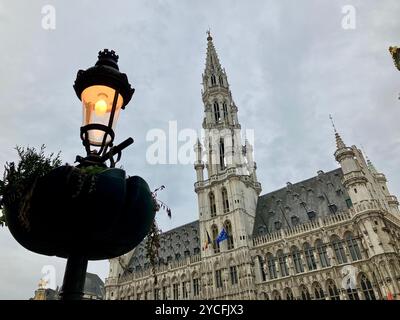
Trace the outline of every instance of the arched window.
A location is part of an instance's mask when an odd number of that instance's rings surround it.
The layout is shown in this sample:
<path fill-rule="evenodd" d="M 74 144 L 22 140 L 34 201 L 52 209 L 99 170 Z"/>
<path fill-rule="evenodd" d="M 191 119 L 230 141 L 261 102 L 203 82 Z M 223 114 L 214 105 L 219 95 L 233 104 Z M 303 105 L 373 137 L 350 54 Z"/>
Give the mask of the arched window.
<path fill-rule="evenodd" d="M 220 74 L 219 79 L 219 83 L 222 87 L 223 85 L 223 78 Z"/>
<path fill-rule="evenodd" d="M 301 298 L 303 300 L 311 300 L 311 297 L 309 292 L 306 286 L 302 285 L 300 288 Z"/>
<path fill-rule="evenodd" d="M 320 239 L 316 241 L 316 247 L 321 265 L 322 268 L 329 267 L 330 265 L 329 259 L 327 255 L 327 249 L 325 244 Z"/>
<path fill-rule="evenodd" d="M 332 239 L 332 244 L 338 264 L 342 264 L 347 262 L 347 260 L 343 245 L 343 241 L 338 237 L 337 236 L 333 236 Z"/>
<path fill-rule="evenodd" d="M 265 292 L 264 291 L 261 295 L 261 299 L 265 300 L 269 300 L 269 297 L 267 293 Z"/>
<path fill-rule="evenodd" d="M 193 277 L 192 283 L 193 291 L 193 295 L 194 297 L 198 297 L 200 294 L 200 279 L 196 274 L 196 277 Z"/>
<path fill-rule="evenodd" d="M 296 273 L 300 273 L 304 272 L 303 264 L 302 261 L 299 249 L 295 246 L 293 246 L 291 251 L 293 262 L 295 266 Z"/>
<path fill-rule="evenodd" d="M 320 284 L 318 283 L 314 283 L 313 288 L 314 286 L 314 294 L 315 300 L 323 300 L 325 299 L 325 295 L 323 290 Z"/>
<path fill-rule="evenodd" d="M 276 290 L 275 289 L 272 293 L 272 300 L 281 300 L 281 296 L 279 292 Z"/>
<path fill-rule="evenodd" d="M 376 300 L 375 294 L 370 281 L 366 275 L 364 274 L 363 273 L 360 279 L 361 285 L 361 287 L 365 300 Z"/>
<path fill-rule="evenodd" d="M 219 269 L 215 271 L 215 275 L 216 285 L 217 288 L 221 288 L 223 287 L 222 270 L 223 269 Z"/>
<path fill-rule="evenodd" d="M 350 254 L 353 261 L 361 260 L 362 258 L 358 243 L 351 233 L 347 233 L 345 237 Z"/>
<path fill-rule="evenodd" d="M 224 227 L 228 237 L 227 241 L 228 245 L 228 250 L 230 250 L 234 248 L 234 242 L 233 238 L 232 225 L 230 221 L 228 220 L 224 223 Z"/>
<path fill-rule="evenodd" d="M 356 289 L 347 288 L 347 293 L 349 300 L 360 300 Z"/>
<path fill-rule="evenodd" d="M 214 112 L 215 122 L 217 123 L 221 120 L 219 106 L 218 102 L 215 101 L 213 107 L 214 105 Z"/>
<path fill-rule="evenodd" d="M 223 170 L 224 170 L 226 165 L 225 162 L 225 150 L 224 141 L 222 137 L 220 140 L 219 148 L 220 162 L 220 169 Z"/>
<path fill-rule="evenodd" d="M 212 75 L 211 76 L 211 82 L 212 86 L 216 85 L 216 78 L 214 74 Z"/>
<path fill-rule="evenodd" d="M 313 250 L 309 243 L 305 243 L 304 246 L 304 251 L 307 264 L 309 271 L 317 269 L 317 267 L 314 255 Z"/>
<path fill-rule="evenodd" d="M 227 104 L 226 102 L 223 102 L 223 113 L 224 119 L 228 119 L 228 115 Z"/>
<path fill-rule="evenodd" d="M 286 288 L 284 291 L 284 296 L 286 300 L 294 300 L 294 298 L 292 290 L 290 288 Z"/>
<path fill-rule="evenodd" d="M 210 192 L 209 195 L 210 209 L 211 217 L 217 216 L 216 215 L 216 208 L 215 197 L 213 192 Z"/>
<path fill-rule="evenodd" d="M 257 256 L 259 264 L 261 277 L 262 279 L 262 281 L 266 281 L 266 276 L 264 268 L 264 262 L 262 257 L 261 256 Z"/>
<path fill-rule="evenodd" d="M 275 260 L 274 256 L 270 253 L 268 253 L 267 256 L 266 255 L 268 269 L 269 277 L 271 280 L 277 278 L 277 274 Z"/>
<path fill-rule="evenodd" d="M 327 282 L 327 286 L 330 300 L 340 300 L 340 295 L 338 290 L 337 287 L 333 281 L 334 280 L 328 280 Z"/>
<path fill-rule="evenodd" d="M 212 225 L 211 229 L 212 231 L 212 235 L 213 243 L 214 253 L 219 253 L 220 251 L 219 242 L 217 242 L 218 233 L 218 229 L 216 225 Z"/>
<path fill-rule="evenodd" d="M 280 273 L 282 277 L 285 277 L 289 275 L 289 272 L 287 262 L 287 256 L 282 252 L 284 251 L 280 250 L 277 253 L 278 261 L 279 265 Z"/>
<path fill-rule="evenodd" d="M 229 202 L 228 197 L 227 190 L 224 186 L 224 188 L 222 188 L 222 195 L 223 209 L 224 213 L 230 212 L 229 211 Z"/>
<path fill-rule="evenodd" d="M 173 300 L 177 300 L 179 299 L 179 295 L 180 289 L 179 291 L 180 284 L 178 283 L 173 283 Z M 175 281 L 177 281 L 176 279 Z"/>

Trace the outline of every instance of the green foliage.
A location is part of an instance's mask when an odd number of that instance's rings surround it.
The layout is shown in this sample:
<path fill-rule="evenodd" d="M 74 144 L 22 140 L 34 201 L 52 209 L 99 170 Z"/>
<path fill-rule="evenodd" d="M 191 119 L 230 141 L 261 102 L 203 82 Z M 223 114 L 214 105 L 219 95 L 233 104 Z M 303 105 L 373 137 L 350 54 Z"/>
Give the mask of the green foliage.
<path fill-rule="evenodd" d="M 153 223 L 147 236 L 147 240 L 145 246 L 146 252 L 146 256 L 149 260 L 150 264 L 152 267 L 152 271 L 154 278 L 154 283 L 157 284 L 157 277 L 155 267 L 156 269 L 156 263 L 159 258 L 160 238 L 161 231 L 158 226 L 156 221 L 154 218 Z M 153 200 L 154 206 L 154 211 L 157 212 L 161 209 L 165 210 L 171 219 L 171 209 L 162 201 L 157 199 L 157 192 L 166 188 L 163 184 L 162 186 L 156 189 L 152 193 Z"/>
<path fill-rule="evenodd" d="M 156 262 L 159 258 L 160 238 L 159 238 L 161 231 L 158 226 L 155 220 L 153 220 L 153 223 L 149 232 L 145 246 L 146 252 L 146 256 L 149 260 L 152 267 L 152 272 L 154 277 L 154 281 L 156 285 L 157 284 L 156 267 Z"/>
<path fill-rule="evenodd" d="M 61 166 L 60 151 L 56 156 L 52 153 L 48 156 L 45 155 L 45 145 L 42 145 L 39 151 L 32 147 L 23 148 L 18 146 L 16 148 L 19 158 L 18 163 L 12 162 L 6 162 L 3 179 L 4 180 L 0 180 L 0 195 L 3 203 L 20 203 L 26 193 L 32 186 L 38 178 L 42 177 L 55 168 Z M 0 219 L 0 223 L 2 226 L 6 223 L 4 214 Z"/>
<path fill-rule="evenodd" d="M 80 171 L 83 173 L 91 175 L 95 175 L 103 172 L 109 168 L 101 166 L 96 166 L 95 165 L 91 166 L 85 167 L 80 168 Z"/>

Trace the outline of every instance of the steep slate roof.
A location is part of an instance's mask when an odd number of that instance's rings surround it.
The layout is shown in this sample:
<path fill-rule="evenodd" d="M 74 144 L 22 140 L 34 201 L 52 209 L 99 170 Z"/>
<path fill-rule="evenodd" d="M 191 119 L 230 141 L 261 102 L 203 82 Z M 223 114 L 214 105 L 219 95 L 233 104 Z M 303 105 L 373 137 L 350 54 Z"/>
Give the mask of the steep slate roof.
<path fill-rule="evenodd" d="M 348 209 L 346 201 L 350 197 L 341 182 L 343 171 L 339 168 L 326 173 L 319 171 L 317 176 L 294 184 L 288 183 L 286 187 L 261 196 L 259 197 L 257 205 L 255 222 L 253 232 L 254 237 L 260 235 L 270 233 L 281 229 L 293 227 L 297 224 L 307 223 L 310 219 L 327 216 L 339 211 L 343 211 Z"/>
<path fill-rule="evenodd" d="M 346 202 L 349 196 L 341 181 L 343 175 L 341 169 L 339 168 L 324 174 L 321 170 L 318 175 L 312 178 L 293 184 L 288 183 L 287 187 L 263 195 L 258 198 L 255 221 L 253 232 L 253 236 L 269 233 L 282 229 L 292 227 L 297 224 L 307 223 L 310 219 L 327 216 L 336 212 L 343 211 L 348 209 Z M 173 261 L 181 259 L 188 255 L 192 255 L 200 253 L 201 248 L 199 226 L 199 220 L 190 223 L 171 230 L 160 235 L 160 248 L 159 252 L 160 260 L 158 264 L 167 264 L 168 261 Z M 150 267 L 150 263 L 146 255 L 146 250 L 145 245 L 147 240 L 143 240 L 136 248 L 128 264 L 128 271 L 131 272 L 139 271 Z"/>
<path fill-rule="evenodd" d="M 186 224 L 161 234 L 160 237 L 159 261 L 158 262 L 160 265 L 165 264 L 169 261 L 173 261 L 181 259 L 189 255 L 191 256 L 200 253 L 200 247 L 201 249 L 200 241 L 199 222 L 197 219 L 196 221 Z M 150 266 L 149 260 L 146 256 L 146 250 L 145 246 L 147 240 L 143 240 L 136 248 L 129 262 L 128 267 L 128 271 L 138 271 Z"/>
<path fill-rule="evenodd" d="M 104 299 L 104 283 L 97 274 L 90 273 L 86 273 L 85 283 L 84 288 L 84 294 L 97 296 L 98 298 L 103 299 Z"/>

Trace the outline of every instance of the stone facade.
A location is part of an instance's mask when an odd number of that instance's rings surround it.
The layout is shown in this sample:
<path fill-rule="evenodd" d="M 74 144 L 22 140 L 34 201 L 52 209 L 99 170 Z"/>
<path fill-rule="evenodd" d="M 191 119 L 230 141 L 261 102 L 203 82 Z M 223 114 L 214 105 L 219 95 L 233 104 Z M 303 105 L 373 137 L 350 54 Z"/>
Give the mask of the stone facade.
<path fill-rule="evenodd" d="M 106 282 L 106 299 L 253 299 L 270 300 L 285 299 L 400 299 L 400 215 L 397 198 L 389 193 L 385 176 L 377 171 L 356 146 L 347 147 L 335 129 L 336 145 L 337 149 L 334 155 L 341 168 L 326 172 L 319 171 L 317 176 L 295 184 L 287 183 L 286 187 L 260 196 L 261 188 L 256 175 L 256 164 L 252 156 L 252 147 L 247 139 L 242 143 L 241 128 L 225 71 L 221 66 L 210 34 L 209 33 L 206 63 L 203 81 L 202 99 L 204 104 L 204 120 L 205 140 L 196 142 L 195 149 L 197 157 L 194 167 L 196 172 L 195 192 L 198 196 L 199 220 L 161 234 L 160 258 L 156 267 L 157 279 L 156 283 L 145 253 L 144 242 L 128 254 L 110 261 L 110 272 Z M 228 238 L 220 242 L 216 239 L 224 228 Z"/>

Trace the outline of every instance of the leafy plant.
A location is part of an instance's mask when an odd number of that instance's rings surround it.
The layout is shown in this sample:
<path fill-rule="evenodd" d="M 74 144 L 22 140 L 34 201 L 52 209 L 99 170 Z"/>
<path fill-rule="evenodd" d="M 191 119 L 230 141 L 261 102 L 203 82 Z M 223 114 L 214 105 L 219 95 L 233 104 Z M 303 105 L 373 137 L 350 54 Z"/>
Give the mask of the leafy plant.
<path fill-rule="evenodd" d="M 18 146 L 15 148 L 17 151 L 19 159 L 18 163 L 12 162 L 7 162 L 4 171 L 3 180 L 0 180 L 0 196 L 2 199 L 0 206 L 1 208 L 4 204 L 17 203 L 23 208 L 26 204 L 24 198 L 26 195 L 28 190 L 35 184 L 37 179 L 44 176 L 52 170 L 61 165 L 60 152 L 55 155 L 52 153 L 48 156 L 45 155 L 45 145 L 42 145 L 39 151 L 32 147 L 23 148 Z M 0 225 L 6 225 L 5 216 L 4 214 L 0 219 Z"/>
<path fill-rule="evenodd" d="M 157 224 L 156 219 L 154 219 L 150 230 L 148 234 L 147 239 L 145 246 L 146 250 L 146 256 L 149 260 L 154 278 L 154 283 L 157 284 L 156 265 L 157 260 L 159 260 L 160 236 L 161 232 L 163 232 L 159 228 Z M 164 209 L 167 213 L 169 218 L 171 218 L 171 209 L 163 202 L 157 198 L 157 192 L 165 189 L 165 185 L 163 185 L 153 191 L 152 193 L 154 204 L 154 209 L 157 213 L 160 209 Z"/>
<path fill-rule="evenodd" d="M 155 204 L 155 211 L 157 212 L 161 209 L 167 210 L 166 211 L 168 215 L 170 219 L 171 217 L 171 209 L 162 201 L 158 199 L 157 198 L 157 192 L 162 190 L 165 189 L 165 186 L 163 185 L 153 191 L 152 194 Z"/>
<path fill-rule="evenodd" d="M 160 239 L 160 235 L 161 231 L 158 226 L 156 220 L 153 220 L 153 223 L 150 230 L 148 234 L 148 237 L 145 245 L 146 253 L 146 257 L 149 259 L 152 270 L 153 275 L 155 284 L 157 284 L 157 277 L 155 267 L 156 269 L 156 261 L 157 261 L 159 257 Z"/>

